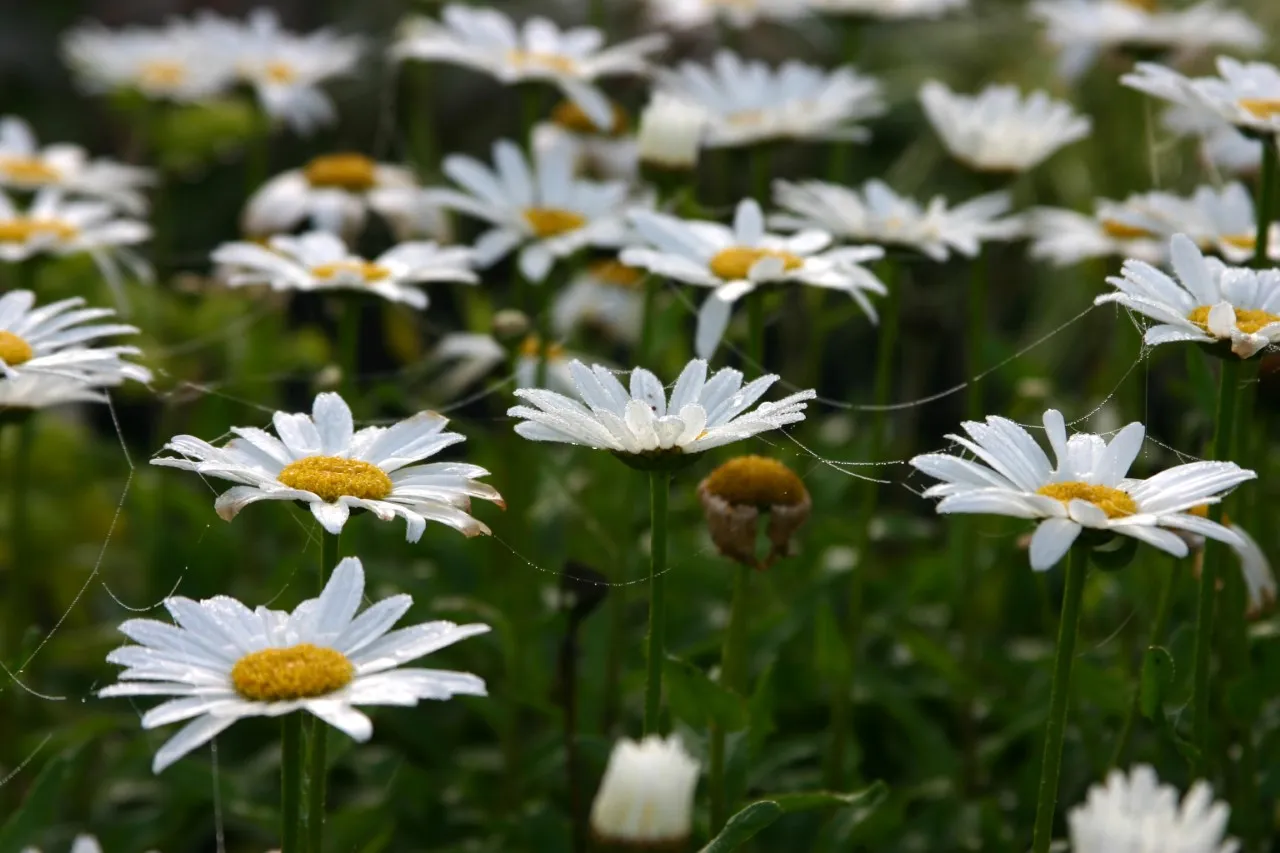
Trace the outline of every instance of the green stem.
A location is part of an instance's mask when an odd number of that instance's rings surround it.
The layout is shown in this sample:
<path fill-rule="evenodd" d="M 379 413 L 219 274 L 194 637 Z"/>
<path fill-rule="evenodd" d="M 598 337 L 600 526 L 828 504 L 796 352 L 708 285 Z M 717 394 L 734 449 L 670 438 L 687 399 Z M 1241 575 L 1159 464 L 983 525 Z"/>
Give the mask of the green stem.
<path fill-rule="evenodd" d="M 748 296 L 749 337 L 747 359 L 748 374 L 764 372 L 765 366 L 765 317 L 764 292 L 756 292 Z"/>
<path fill-rule="evenodd" d="M 830 147 L 828 165 L 828 180 L 833 183 L 840 184 L 848 183 L 850 176 L 854 143 L 842 140 L 833 140 Z M 854 65 L 860 50 L 860 28 L 858 19 L 852 15 L 844 15 L 837 22 L 841 33 L 843 62 L 848 65 Z"/>
<path fill-rule="evenodd" d="M 435 174 L 438 148 L 432 112 L 432 84 L 430 68 L 422 63 L 403 63 L 405 108 L 408 115 L 407 125 L 409 130 L 411 155 L 420 177 L 424 179 Z"/>
<path fill-rule="evenodd" d="M 1280 142 L 1274 137 L 1269 137 L 1262 142 L 1262 168 L 1258 190 L 1258 198 L 1256 215 L 1257 227 L 1253 266 L 1259 269 L 1268 268 L 1272 265 L 1269 256 L 1269 242 L 1270 226 L 1273 220 L 1277 178 L 1280 171 Z"/>
<path fill-rule="evenodd" d="M 1032 853 L 1048 853 L 1052 840 L 1053 821 L 1057 798 L 1064 736 L 1070 695 L 1070 685 L 1087 563 L 1087 554 L 1079 547 L 1073 547 L 1067 555 L 1066 579 L 1055 659 L 1038 792 L 1033 838 Z"/>
<path fill-rule="evenodd" d="M 901 296 L 895 278 L 896 269 L 889 260 L 882 263 L 879 277 L 886 286 L 888 292 L 882 303 L 880 333 L 877 348 L 873 398 L 876 409 L 873 414 L 873 428 L 872 439 L 878 449 L 884 441 L 884 432 L 887 413 L 886 408 L 891 387 L 898 334 Z M 873 491 L 875 484 L 869 483 Z"/>
<path fill-rule="evenodd" d="M 968 375 L 967 394 L 967 415 L 972 420 L 980 420 L 984 417 L 982 385 L 978 377 L 983 369 L 983 340 L 989 329 L 987 314 L 988 265 L 985 253 L 980 246 L 978 255 L 974 258 L 967 304 L 968 327 L 966 337 L 966 371 Z"/>
<path fill-rule="evenodd" d="M 284 717 L 282 724 L 281 818 L 281 853 L 302 853 L 301 813 L 302 789 L 302 712 L 293 712 Z"/>
<path fill-rule="evenodd" d="M 647 676 L 643 730 L 645 735 L 658 734 L 662 687 L 662 675 L 665 656 L 664 639 L 665 612 L 664 595 L 667 548 L 667 523 L 670 474 L 664 471 L 655 471 L 650 474 L 651 535 L 650 576 L 650 599 Z"/>
<path fill-rule="evenodd" d="M 652 369 L 657 367 L 650 362 L 653 358 L 653 341 L 656 324 L 655 311 L 660 282 L 656 276 L 651 274 L 645 276 L 642 286 L 644 290 L 642 314 L 641 334 L 638 347 L 636 364 Z"/>
<path fill-rule="evenodd" d="M 307 833 L 309 853 L 321 853 L 323 845 L 323 836 L 327 782 L 327 748 L 328 726 L 323 720 L 315 719 L 311 728 L 309 755 L 308 782 Z M 319 585 L 322 591 L 338 561 L 340 536 L 322 532 L 321 559 L 318 574 Z"/>
<path fill-rule="evenodd" d="M 1193 772 L 1198 776 L 1204 776 L 1208 765 L 1210 701 L 1210 667 L 1212 652 L 1212 636 L 1219 565 L 1224 556 L 1226 546 L 1209 539 L 1206 544 L 1199 586 L 1193 668 L 1193 743 L 1198 751 Z M 1234 357 L 1223 358 L 1216 416 L 1212 458 L 1222 461 L 1230 459 L 1234 433 L 1234 420 L 1239 384 L 1241 360 Z M 1219 502 L 1210 506 L 1209 516 L 1212 521 L 1222 523 L 1223 503 Z"/>
<path fill-rule="evenodd" d="M 8 620 L 10 635 L 5 649 L 14 665 L 21 664 L 21 648 L 25 628 L 30 622 L 30 608 L 33 604 L 26 582 L 27 577 L 35 577 L 29 546 L 29 519 L 30 485 L 34 439 L 34 419 L 29 413 L 13 424 L 9 430 L 15 437 L 10 443 L 13 475 L 10 497 L 11 524 L 10 528 L 11 556 L 7 596 L 12 610 Z"/>
<path fill-rule="evenodd" d="M 358 393 L 357 383 L 359 372 L 361 313 L 363 302 L 360 298 L 349 298 L 339 301 L 338 306 L 340 312 L 338 345 L 340 354 L 341 383 L 342 395 L 346 402 L 355 410 L 354 402 Z"/>
<path fill-rule="evenodd" d="M 722 651 L 720 683 L 731 690 L 738 691 L 742 689 L 748 602 L 748 596 L 751 568 L 739 565 L 734 582 L 729 620 L 724 639 Z M 722 727 L 713 723 L 710 730 L 711 833 L 713 837 L 719 833 L 726 823 L 728 815 L 728 794 L 725 773 L 725 761 L 726 733 Z"/>
<path fill-rule="evenodd" d="M 1176 562 L 1162 571 L 1155 615 L 1148 639 L 1148 648 L 1160 645 L 1163 641 L 1169 625 L 1173 596 L 1173 582 L 1179 567 Z M 1133 733 L 1141 703 L 1141 690 L 1140 685 L 1141 669 L 1139 669 L 1130 703 L 1118 738 L 1109 762 L 1109 767 L 1120 767 Z"/>

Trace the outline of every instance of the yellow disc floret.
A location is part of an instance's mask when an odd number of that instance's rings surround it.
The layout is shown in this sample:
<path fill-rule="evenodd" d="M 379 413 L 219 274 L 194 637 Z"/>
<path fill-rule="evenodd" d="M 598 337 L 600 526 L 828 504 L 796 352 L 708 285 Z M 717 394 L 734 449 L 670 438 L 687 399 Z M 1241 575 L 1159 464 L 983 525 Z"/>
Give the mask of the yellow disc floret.
<path fill-rule="evenodd" d="M 519 348 L 521 357 L 532 358 L 543 358 L 549 361 L 563 360 L 566 355 L 562 344 L 552 341 L 543 346 L 540 337 L 536 335 L 527 335 L 521 343 Z"/>
<path fill-rule="evenodd" d="M 312 492 L 328 503 L 332 503 L 345 496 L 369 500 L 382 500 L 392 492 L 393 485 L 388 475 L 379 467 L 366 461 L 330 456 L 311 456 L 292 462 L 281 471 L 277 478 L 279 482 L 291 488 Z"/>
<path fill-rule="evenodd" d="M 295 82 L 299 76 L 295 67 L 287 63 L 279 61 L 272 61 L 265 64 L 262 73 L 263 78 L 271 83 L 288 84 Z"/>
<path fill-rule="evenodd" d="M 1157 10 L 1159 4 L 1159 0 L 1121 0 L 1127 5 L 1148 12 L 1153 12 Z"/>
<path fill-rule="evenodd" d="M 807 499 L 807 491 L 801 479 L 783 464 L 773 459 L 756 455 L 747 455 L 732 459 L 715 469 L 704 481 L 704 487 L 708 492 L 736 505 L 748 505 L 764 508 L 772 506 L 790 506 L 802 503 Z"/>
<path fill-rule="evenodd" d="M 553 237 L 582 228 L 587 222 L 585 217 L 577 212 L 559 208 L 537 207 L 532 207 L 523 210 L 523 216 L 537 237 L 542 238 Z"/>
<path fill-rule="evenodd" d="M 1117 488 L 1074 481 L 1047 484 L 1037 490 L 1037 494 L 1056 499 L 1067 505 L 1071 500 L 1082 500 L 1092 504 L 1103 510 L 1109 519 L 1121 518 L 1135 514 L 1140 510 L 1133 498 L 1128 494 Z"/>
<path fill-rule="evenodd" d="M 66 240 L 75 236 L 77 232 L 76 226 L 56 220 L 45 220 L 25 218 L 21 217 L 0 222 L 0 242 L 17 242 L 24 243 L 36 236 L 43 235 L 50 235 L 60 240 Z"/>
<path fill-rule="evenodd" d="M 1280 99 L 1272 98 L 1256 99 L 1246 98 L 1238 100 L 1238 105 L 1247 112 L 1260 119 L 1267 120 L 1280 115 Z"/>
<path fill-rule="evenodd" d="M 231 678 L 234 689 L 244 699 L 257 702 L 272 702 L 289 701 L 324 696 L 339 690 L 351 682 L 355 674 L 355 668 L 345 655 L 333 649 L 303 643 L 290 647 L 265 649 L 242 656 L 232 667 Z"/>
<path fill-rule="evenodd" d="M 554 123 L 574 133 L 589 135 L 606 135 L 617 136 L 626 132 L 629 123 L 626 112 L 616 104 L 612 104 L 612 119 L 610 127 L 600 128 L 574 101 L 561 101 L 552 111 L 551 118 Z"/>
<path fill-rule="evenodd" d="M 1107 236 L 1122 240 L 1132 240 L 1150 238 L 1154 236 L 1149 230 L 1114 219 L 1106 218 L 1101 221 L 1101 228 Z"/>
<path fill-rule="evenodd" d="M 138 68 L 137 81 L 141 87 L 152 89 L 172 89 L 178 87 L 187 79 L 188 73 L 185 64 L 175 60 L 155 60 L 145 63 Z"/>
<path fill-rule="evenodd" d="M 59 171 L 38 158 L 32 157 L 10 156 L 0 156 L 0 172 L 6 175 L 12 181 L 26 185 L 42 185 L 56 182 L 60 176 Z"/>
<path fill-rule="evenodd" d="M 380 281 L 390 276 L 392 272 L 384 267 L 377 264 L 360 260 L 345 260 L 319 265 L 311 268 L 312 275 L 320 279 L 326 279 L 333 278 L 345 272 L 353 273 L 368 282 Z"/>
<path fill-rule="evenodd" d="M 588 272 L 595 279 L 606 284 L 626 288 L 636 288 L 643 282 L 645 274 L 642 270 L 624 264 L 618 260 L 614 259 L 596 262 L 589 267 Z"/>
<path fill-rule="evenodd" d="M 572 74 L 577 71 L 577 63 L 570 57 L 558 54 L 518 50 L 513 50 L 508 53 L 508 59 L 512 65 L 527 69 L 542 69 L 556 73 L 565 74 Z"/>
<path fill-rule="evenodd" d="M 11 367 L 20 365 L 30 360 L 34 356 L 33 348 L 25 339 L 11 332 L 0 330 L 0 360 Z"/>
<path fill-rule="evenodd" d="M 1259 309 L 1252 309 L 1234 308 L 1237 330 L 1247 334 L 1255 334 L 1262 328 L 1270 324 L 1280 322 L 1280 315 L 1273 314 Z M 1208 332 L 1208 320 L 1211 306 L 1198 306 L 1189 313 L 1188 320 Z"/>
<path fill-rule="evenodd" d="M 376 184 L 376 163 L 366 156 L 355 153 L 342 153 L 316 157 L 303 168 L 304 175 L 312 187 L 330 187 L 356 192 L 366 191 Z"/>
<path fill-rule="evenodd" d="M 759 261 L 765 258 L 777 258 L 783 261 L 784 270 L 789 271 L 797 269 L 803 265 L 803 259 L 791 253 L 783 251 L 739 246 L 722 249 L 710 259 L 709 266 L 711 272 L 721 279 L 728 280 L 746 279 L 751 268 Z"/>

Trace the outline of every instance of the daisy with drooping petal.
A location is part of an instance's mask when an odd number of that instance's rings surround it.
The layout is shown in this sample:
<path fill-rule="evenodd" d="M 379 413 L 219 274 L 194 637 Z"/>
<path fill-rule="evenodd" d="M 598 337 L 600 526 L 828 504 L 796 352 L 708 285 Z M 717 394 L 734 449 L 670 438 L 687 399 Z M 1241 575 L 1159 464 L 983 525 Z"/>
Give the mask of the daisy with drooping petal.
<path fill-rule="evenodd" d="M 807 0 L 810 8 L 817 12 L 834 15 L 846 15 L 888 20 L 924 19 L 937 19 L 951 12 L 969 8 L 969 0 Z"/>
<path fill-rule="evenodd" d="M 475 481 L 489 473 L 477 466 L 459 462 L 425 463 L 421 461 L 466 438 L 444 430 L 449 420 L 435 412 L 422 412 L 389 428 L 371 426 L 355 431 L 350 408 L 338 394 L 326 392 L 316 396 L 311 415 L 276 412 L 272 419 L 277 436 L 254 427 L 232 427 L 235 437 L 220 449 L 190 435 L 176 436 L 164 446 L 179 456 L 153 458 L 152 464 L 188 470 L 238 483 L 218 497 L 214 507 L 222 519 L 230 521 L 247 505 L 264 500 L 303 501 L 328 533 L 339 534 L 353 509 L 367 509 L 381 521 L 405 518 L 408 542 L 419 541 L 428 521 L 440 522 L 470 537 L 490 533 L 488 527 L 469 514 L 472 497 L 503 504 L 500 494 L 491 486 Z"/>
<path fill-rule="evenodd" d="M 1123 428 L 1108 442 L 1100 436 L 1080 433 L 1068 438 L 1064 420 L 1057 410 L 1048 410 L 1042 420 L 1056 459 L 1053 463 L 1022 426 L 1001 417 L 988 417 L 985 423 L 963 422 L 967 436 L 951 435 L 947 437 L 978 458 L 972 461 L 953 454 L 933 453 L 914 457 L 909 464 L 940 482 L 924 491 L 924 497 L 941 499 L 937 505 L 938 513 L 970 513 L 1003 515 L 1039 521 L 1029 547 L 1032 569 L 1043 572 L 1059 562 L 1085 529 L 1129 536 L 1181 558 L 1188 554 L 1188 544 L 1178 533 L 1186 531 L 1239 547 L 1243 544 L 1236 533 L 1190 511 L 1201 504 L 1216 503 L 1235 486 L 1257 477 L 1254 472 L 1225 461 L 1204 461 L 1175 466 L 1145 480 L 1126 477 L 1142 446 L 1146 428 L 1136 421 Z"/>
<path fill-rule="evenodd" d="M 1144 342 L 1151 346 L 1167 343 L 1188 341 L 1206 344 L 1229 344 L 1231 352 L 1241 358 L 1250 358 L 1269 346 L 1280 343 L 1280 269 L 1258 270 L 1229 266 L 1216 259 L 1205 257 L 1193 241 L 1183 235 L 1175 235 L 1170 242 L 1170 255 L 1174 278 L 1143 261 L 1127 260 L 1123 266 L 1121 276 L 1106 279 L 1117 291 L 1097 297 L 1095 304 L 1114 302 L 1159 322 L 1145 331 Z"/>
<path fill-rule="evenodd" d="M 643 75 L 649 71 L 649 56 L 664 49 L 668 41 L 663 35 L 649 35 L 605 48 L 603 32 L 593 27 L 581 27 L 565 30 L 545 17 L 532 17 L 518 27 L 507 14 L 493 8 L 475 8 L 452 3 L 444 8 L 439 21 L 420 17 L 406 21 L 392 53 L 395 58 L 450 62 L 484 71 L 506 85 L 527 81 L 541 81 L 555 84 L 599 126 L 607 126 L 612 118 L 612 106 L 594 82 L 604 77 Z"/>
<path fill-rule="evenodd" d="M 1138 63 L 1133 72 L 1120 78 L 1123 84 L 1163 100 L 1208 110 L 1226 122 L 1245 131 L 1273 136 L 1280 133 L 1280 70 L 1273 65 L 1261 62 L 1242 63 L 1230 57 L 1220 56 L 1216 61 L 1219 77 L 1188 78 L 1174 70 L 1155 63 Z"/>
<path fill-rule="evenodd" d="M 122 358 L 141 353 L 136 347 L 124 345 L 96 346 L 91 344 L 102 338 L 139 333 L 133 326 L 112 323 L 95 324 L 91 321 L 113 317 L 116 312 L 106 308 L 83 308 L 84 299 L 71 298 L 35 307 L 35 294 L 26 290 L 16 290 L 0 295 L 0 374 L 10 379 L 37 374 L 58 376 L 95 385 L 116 385 L 127 379 L 145 383 L 151 380 L 150 370 Z"/>
<path fill-rule="evenodd" d="M 572 150 L 564 146 L 535 149 L 531 163 L 516 144 L 506 139 L 494 142 L 492 167 L 464 155 L 446 156 L 442 171 L 463 189 L 426 189 L 422 195 L 428 203 L 461 212 L 490 223 L 493 227 L 481 236 L 474 245 L 476 264 L 486 269 L 520 246 L 518 262 L 520 271 L 529 281 L 542 282 L 559 259 L 565 258 L 589 246 L 616 247 L 626 238 L 625 212 L 635 205 L 626 182 L 601 182 L 574 177 Z"/>
<path fill-rule="evenodd" d="M 85 88 L 98 93 L 131 88 L 149 99 L 188 103 L 207 101 L 225 92 L 234 84 L 235 75 L 234 64 L 223 43 L 204 24 L 174 20 L 162 28 L 131 27 L 111 31 L 97 24 L 87 24 L 69 31 L 62 39 L 62 54 Z"/>
<path fill-rule="evenodd" d="M 1166 851 L 1180 853 L 1236 853 L 1239 843 L 1226 837 L 1230 809 L 1225 802 L 1214 800 L 1211 788 L 1205 781 L 1197 781 L 1180 803 L 1178 791 L 1172 786 L 1161 784 L 1152 767 L 1138 764 L 1127 773 L 1113 768 L 1104 784 L 1091 786 L 1085 803 L 1072 809 L 1067 816 L 1071 853 L 1119 853 L 1123 851 Z"/>
<path fill-rule="evenodd" d="M 913 199 L 899 195 L 878 179 L 869 181 L 860 189 L 818 181 L 791 182 L 779 180 L 774 182 L 774 201 L 784 212 L 770 216 L 770 224 L 785 228 L 815 228 L 825 230 L 839 240 L 866 241 L 886 246 L 902 246 L 924 254 L 934 261 L 946 261 L 952 252 L 975 258 L 984 242 L 1010 240 L 1022 234 L 1023 224 L 1019 217 L 1003 218 L 1011 206 L 1009 194 L 1002 192 L 987 194 L 955 207 L 949 207 L 945 199 L 937 195 L 924 207 Z"/>
<path fill-rule="evenodd" d="M 1277 592 L 1277 582 L 1268 559 L 1258 543 L 1242 527 L 1230 522 L 1224 515 L 1222 523 L 1239 537 L 1241 544 L 1234 546 L 1247 592 L 1245 617 L 1256 617 L 1275 606 Z M 1192 548 L 1199 550 L 1198 558 L 1203 560 L 1203 550 L 1206 543 L 1203 537 L 1188 533 L 1184 534 Z M 1209 506 L 1203 505 L 1191 509 L 1192 514 L 1207 518 Z"/>
<path fill-rule="evenodd" d="M 615 260 L 604 260 L 589 265 L 566 286 L 556 293 L 550 308 L 552 327 L 558 336 L 567 337 L 582 327 L 598 330 L 613 339 L 633 343 L 639 339 L 643 322 L 645 272 Z"/>
<path fill-rule="evenodd" d="M 369 209 L 382 214 L 382 193 L 389 190 L 403 190 L 415 187 L 416 182 L 411 171 L 404 167 L 376 162 L 362 154 L 347 152 L 316 157 L 300 169 L 286 171 L 269 180 L 249 199 L 242 218 L 241 226 L 244 233 L 254 236 L 264 236 L 289 231 L 308 221 L 312 227 L 354 237 L 362 229 Z M 391 210 L 399 211 L 394 203 Z"/>
<path fill-rule="evenodd" d="M 690 221 L 651 211 L 634 211 L 629 219 L 644 244 L 627 247 L 619 256 L 624 265 L 647 269 L 653 274 L 714 290 L 699 310 L 695 347 L 698 357 L 709 358 L 718 346 L 729 323 L 733 304 L 764 284 L 794 282 L 847 293 L 874 323 L 878 317 L 866 294 L 884 295 L 887 291 L 877 277 L 861 264 L 884 257 L 879 246 L 846 247 L 828 250 L 832 235 L 812 228 L 788 237 L 766 232 L 763 213 L 754 198 L 740 201 L 732 227 L 709 221 Z"/>
<path fill-rule="evenodd" d="M 774 68 L 761 61 L 745 60 L 731 51 L 721 50 L 714 56 L 710 66 L 686 62 L 671 70 L 658 70 L 659 91 L 702 109 L 706 120 L 702 144 L 711 148 L 744 146 L 777 139 L 866 141 L 870 134 L 861 123 L 886 111 L 878 81 L 861 75 L 849 66 L 829 71 L 792 60 Z"/>
<path fill-rule="evenodd" d="M 0 186 L 12 190 L 35 192 L 50 188 L 105 201 L 132 215 L 141 215 L 147 211 L 147 202 L 141 190 L 155 181 L 151 170 L 130 166 L 105 159 L 90 159 L 82 147 L 68 143 L 40 146 L 29 124 L 18 116 L 0 117 Z"/>
<path fill-rule="evenodd" d="M 572 101 L 564 101 L 557 105 L 552 112 L 550 121 L 538 124 L 532 129 L 531 144 L 535 150 L 562 147 L 570 150 L 576 173 L 605 180 L 634 181 L 638 174 L 638 156 L 636 140 L 630 131 L 630 123 L 625 112 L 619 107 L 614 106 L 614 121 L 606 127 L 599 127 Z"/>
<path fill-rule="evenodd" d="M 400 243 L 371 261 L 352 253 L 338 236 L 326 231 L 314 231 L 296 237 L 281 235 L 270 238 L 267 247 L 251 242 L 226 243 L 213 252 L 212 260 L 229 268 L 228 283 L 233 286 L 266 284 L 277 290 L 304 290 L 309 291 L 343 289 L 372 294 L 419 309 L 426 309 L 428 297 L 419 285 L 431 282 L 456 282 L 476 284 L 478 279 L 470 267 L 470 250 L 460 247 L 441 247 L 429 242 Z"/>
<path fill-rule="evenodd" d="M 744 29 L 761 22 L 789 22 L 810 16 L 812 0 L 646 0 L 646 14 L 656 25 L 683 30 L 690 30 L 722 22 L 735 29 Z"/>
<path fill-rule="evenodd" d="M 919 97 L 927 117 L 953 157 L 978 171 L 1021 172 L 1034 168 L 1061 148 L 1088 136 L 1092 126 L 1090 119 L 1075 112 L 1070 104 L 1050 98 L 1047 93 L 1037 90 L 1024 98 L 1015 86 L 993 84 L 974 96 L 958 95 L 938 81 L 930 80 L 922 86 Z"/>
<path fill-rule="evenodd" d="M 259 607 L 254 611 L 226 595 L 200 601 L 170 596 L 164 603 L 176 624 L 137 618 L 122 623 L 119 630 L 136 643 L 111 651 L 106 661 L 126 667 L 116 683 L 98 691 L 101 697 L 173 696 L 142 716 L 143 729 L 190 721 L 155 754 L 152 771 L 159 773 L 242 718 L 279 716 L 304 710 L 362 743 L 373 733 L 370 719 L 356 708 L 361 705 L 416 706 L 421 700 L 446 700 L 458 695 L 486 696 L 485 681 L 471 673 L 402 667 L 406 663 L 491 629 L 485 624 L 458 625 L 444 620 L 391 630 L 412 604 L 412 597 L 401 594 L 378 602 L 356 616 L 364 598 L 365 578 L 360 559 L 348 556 L 337 565 L 319 597 L 303 602 L 291 613 Z"/>

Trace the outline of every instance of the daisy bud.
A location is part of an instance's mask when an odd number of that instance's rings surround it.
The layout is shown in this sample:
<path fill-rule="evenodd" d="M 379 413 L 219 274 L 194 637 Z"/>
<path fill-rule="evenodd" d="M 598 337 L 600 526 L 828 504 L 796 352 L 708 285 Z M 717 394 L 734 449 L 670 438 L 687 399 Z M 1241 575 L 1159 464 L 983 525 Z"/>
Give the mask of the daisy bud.
<path fill-rule="evenodd" d="M 807 520 L 811 507 L 811 499 L 801 479 L 781 462 L 765 457 L 750 455 L 735 458 L 718 467 L 699 484 L 698 491 L 711 537 L 722 554 L 747 566 L 764 569 L 786 554 L 793 534 Z M 763 560 L 756 558 L 756 544 L 759 516 L 762 511 L 769 513 L 767 535 L 772 546 L 769 555 Z"/>
<path fill-rule="evenodd" d="M 495 314 L 492 321 L 492 330 L 494 337 L 500 341 L 507 342 L 523 339 L 528 333 L 530 328 L 530 321 L 526 314 L 516 309 L 502 309 Z"/>
<path fill-rule="evenodd" d="M 639 742 L 623 739 L 617 743 L 611 755 L 593 805 L 590 818 L 592 832 L 602 849 L 640 851 L 683 851 L 691 833 L 693 802 L 700 766 L 684 749 L 678 737 L 672 736 L 666 739 L 651 735 Z"/>
<path fill-rule="evenodd" d="M 640 161 L 645 166 L 664 170 L 691 171 L 696 167 L 707 117 L 701 108 L 665 94 L 656 93 L 641 115 L 637 140 Z"/>

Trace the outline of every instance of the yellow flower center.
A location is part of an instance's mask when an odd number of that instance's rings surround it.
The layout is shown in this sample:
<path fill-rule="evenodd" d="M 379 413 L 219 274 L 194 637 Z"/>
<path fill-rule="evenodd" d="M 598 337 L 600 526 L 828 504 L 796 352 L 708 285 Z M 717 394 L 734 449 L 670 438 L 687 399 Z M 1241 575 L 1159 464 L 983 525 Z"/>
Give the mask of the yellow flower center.
<path fill-rule="evenodd" d="M 587 221 L 585 217 L 576 212 L 564 209 L 554 208 L 533 207 L 523 210 L 523 216 L 538 238 L 547 238 L 556 236 L 579 229 L 585 225 Z"/>
<path fill-rule="evenodd" d="M 1159 0 L 1121 0 L 1125 4 L 1138 9 L 1149 12 L 1154 12 L 1158 8 Z"/>
<path fill-rule="evenodd" d="M 1251 251 L 1255 249 L 1256 243 L 1256 239 L 1255 235 L 1249 234 L 1239 234 L 1237 235 L 1227 235 L 1220 237 L 1221 242 L 1238 249 Z"/>
<path fill-rule="evenodd" d="M 291 488 L 312 492 L 328 503 L 332 503 L 345 496 L 369 500 L 381 500 L 391 493 L 393 485 L 387 474 L 376 465 L 360 460 L 326 456 L 311 456 L 292 462 L 281 471 L 277 478 L 279 482 Z"/>
<path fill-rule="evenodd" d="M 711 272 L 721 279 L 734 280 L 747 278 L 750 270 L 757 262 L 765 258 L 777 258 L 782 260 L 786 271 L 795 270 L 803 265 L 803 259 L 791 253 L 775 250 L 736 246 L 721 250 L 710 260 L 709 265 Z"/>
<path fill-rule="evenodd" d="M 76 236 L 77 228 L 73 225 L 55 220 L 40 220 L 24 218 L 16 218 L 5 221 L 0 221 L 0 242 L 25 242 L 36 236 L 43 234 L 51 235 L 61 240 L 66 240 Z"/>
<path fill-rule="evenodd" d="M 520 343 L 520 356 L 527 358 L 536 358 L 541 357 L 548 361 L 563 360 L 565 353 L 563 345 L 557 342 L 549 342 L 543 348 L 540 338 L 536 335 L 529 335 Z"/>
<path fill-rule="evenodd" d="M 155 60 L 145 63 L 138 69 L 137 80 L 140 85 L 147 88 L 160 89 L 174 88 L 182 84 L 187 78 L 187 68 L 183 63 L 173 60 Z"/>
<path fill-rule="evenodd" d="M 12 180 L 23 184 L 32 185 L 46 184 L 56 182 L 60 176 L 58 170 L 48 165 L 38 158 L 30 157 L 0 156 L 0 172 L 6 175 Z"/>
<path fill-rule="evenodd" d="M 507 57 L 510 63 L 516 66 L 527 69 L 543 69 L 558 73 L 571 74 L 577 72 L 577 63 L 572 58 L 559 54 L 518 50 L 513 50 L 508 53 Z"/>
<path fill-rule="evenodd" d="M 328 695 L 344 687 L 351 682 L 355 674 L 355 667 L 343 654 L 333 649 L 319 647 L 309 643 L 303 643 L 291 647 L 263 649 L 243 656 L 232 667 L 231 678 L 234 689 L 244 699 L 257 702 L 291 701 Z"/>
<path fill-rule="evenodd" d="M 1235 308 L 1236 327 L 1240 331 L 1247 334 L 1257 333 L 1260 329 L 1272 323 L 1280 322 L 1280 315 L 1273 314 L 1259 309 L 1249 309 Z M 1208 318 L 1212 306 L 1197 306 L 1188 316 L 1188 320 L 1208 332 Z"/>
<path fill-rule="evenodd" d="M 376 185 L 376 162 L 365 156 L 354 152 L 319 156 L 309 162 L 303 169 L 304 175 L 312 187 L 327 187 L 338 188 L 354 192 L 366 191 Z"/>
<path fill-rule="evenodd" d="M 1280 98 L 1271 98 L 1257 99 L 1245 98 L 1238 101 L 1240 107 L 1257 118 L 1265 120 L 1280 116 Z"/>
<path fill-rule="evenodd" d="M 1065 504 L 1076 499 L 1088 502 L 1103 510 L 1109 519 L 1114 519 L 1132 515 L 1138 513 L 1138 506 L 1131 496 L 1117 488 L 1074 481 L 1047 484 L 1039 489 L 1037 493 L 1060 501 Z"/>
<path fill-rule="evenodd" d="M 299 75 L 296 69 L 290 64 L 279 61 L 270 61 L 263 68 L 262 76 L 269 82 L 283 84 L 288 84 L 296 81 Z"/>
<path fill-rule="evenodd" d="M 25 339 L 11 332 L 0 330 L 0 360 L 12 367 L 23 364 L 31 359 L 34 355 L 33 348 Z"/>
<path fill-rule="evenodd" d="M 599 128 L 577 104 L 571 101 L 561 101 L 553 110 L 551 116 L 553 122 L 574 133 L 596 135 L 620 135 L 628 129 L 628 118 L 626 112 L 616 104 L 612 104 L 612 125 L 607 128 Z"/>
<path fill-rule="evenodd" d="M 711 493 L 732 504 L 766 507 L 778 505 L 789 506 L 803 503 L 807 496 L 807 491 L 801 479 L 783 464 L 773 459 L 756 455 L 748 455 L 732 459 L 715 469 L 705 480 L 705 488 Z"/>
<path fill-rule="evenodd" d="M 591 276 L 602 283 L 624 288 L 635 288 L 641 285 L 645 276 L 644 271 L 626 265 L 614 259 L 596 262 L 590 266 L 588 271 Z"/>
<path fill-rule="evenodd" d="M 1101 221 L 1101 227 L 1106 235 L 1116 239 L 1127 240 L 1150 238 L 1154 235 L 1146 229 L 1125 223 L 1114 219 L 1106 218 Z"/>
<path fill-rule="evenodd" d="M 344 260 L 315 266 L 311 268 L 312 275 L 320 279 L 328 279 L 333 278 L 345 272 L 353 273 L 368 282 L 383 280 L 391 275 L 391 270 L 377 264 L 361 260 Z"/>
<path fill-rule="evenodd" d="M 756 109 L 735 112 L 725 117 L 728 124 L 741 127 L 744 126 L 752 126 L 762 124 L 767 114 L 764 110 Z"/>

